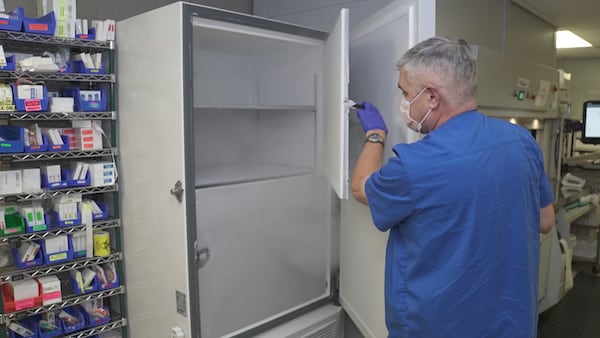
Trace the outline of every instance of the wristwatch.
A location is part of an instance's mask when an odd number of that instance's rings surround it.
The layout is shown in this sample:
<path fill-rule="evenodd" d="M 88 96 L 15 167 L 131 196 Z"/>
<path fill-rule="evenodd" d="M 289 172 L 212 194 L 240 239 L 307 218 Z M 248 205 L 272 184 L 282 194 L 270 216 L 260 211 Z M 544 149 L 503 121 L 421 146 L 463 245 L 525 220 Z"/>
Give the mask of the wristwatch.
<path fill-rule="evenodd" d="M 366 137 L 365 142 L 377 143 L 381 143 L 383 146 L 385 142 L 384 137 L 377 133 L 372 133 Z"/>

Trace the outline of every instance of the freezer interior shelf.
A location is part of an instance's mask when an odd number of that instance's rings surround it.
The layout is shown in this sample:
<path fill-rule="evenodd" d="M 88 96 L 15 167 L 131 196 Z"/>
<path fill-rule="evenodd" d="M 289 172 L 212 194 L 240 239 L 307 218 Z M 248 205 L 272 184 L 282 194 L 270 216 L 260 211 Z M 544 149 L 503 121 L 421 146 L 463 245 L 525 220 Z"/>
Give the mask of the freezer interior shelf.
<path fill-rule="evenodd" d="M 228 184 L 235 184 L 263 180 L 310 174 L 314 173 L 314 168 L 301 168 L 273 165 L 251 164 L 246 164 L 242 165 L 221 166 L 209 167 L 197 167 L 195 182 L 197 188 Z"/>

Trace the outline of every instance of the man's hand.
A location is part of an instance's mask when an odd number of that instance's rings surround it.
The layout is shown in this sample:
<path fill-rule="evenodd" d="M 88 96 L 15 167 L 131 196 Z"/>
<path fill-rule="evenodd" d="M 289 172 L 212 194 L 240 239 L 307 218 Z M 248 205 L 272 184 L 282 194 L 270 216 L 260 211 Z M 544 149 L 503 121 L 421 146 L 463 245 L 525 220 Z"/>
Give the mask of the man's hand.
<path fill-rule="evenodd" d="M 385 122 L 377 107 L 366 101 L 362 102 L 364 108 L 357 109 L 357 115 L 359 119 L 364 132 L 367 133 L 368 131 L 377 129 L 382 130 L 387 134 L 388 130 L 386 126 Z"/>

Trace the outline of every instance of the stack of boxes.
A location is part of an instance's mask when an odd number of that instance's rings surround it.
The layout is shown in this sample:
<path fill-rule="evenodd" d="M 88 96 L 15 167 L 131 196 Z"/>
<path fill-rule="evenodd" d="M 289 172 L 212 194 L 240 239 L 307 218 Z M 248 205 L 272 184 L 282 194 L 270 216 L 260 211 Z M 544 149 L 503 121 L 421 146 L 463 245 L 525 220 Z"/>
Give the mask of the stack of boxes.
<path fill-rule="evenodd" d="M 70 140 L 70 149 L 91 150 L 97 150 L 102 149 L 102 135 L 100 131 L 102 128 L 100 121 L 82 120 L 72 121 L 72 128 L 63 128 L 63 135 L 69 136 Z"/>
<path fill-rule="evenodd" d="M 41 16 L 45 15 L 53 11 L 55 16 L 56 23 L 55 36 L 70 38 L 75 38 L 76 28 L 76 0 L 38 0 L 38 14 Z"/>
<path fill-rule="evenodd" d="M 102 41 L 114 40 L 115 36 L 115 21 L 110 19 L 104 20 L 92 20 L 89 26 L 87 19 L 76 19 L 76 0 L 38 0 L 38 15 L 43 16 L 53 11 L 55 16 L 56 21 L 55 36 L 70 38 L 75 38 L 77 34 L 88 35 L 88 28 L 94 28 L 96 32 L 95 40 Z"/>

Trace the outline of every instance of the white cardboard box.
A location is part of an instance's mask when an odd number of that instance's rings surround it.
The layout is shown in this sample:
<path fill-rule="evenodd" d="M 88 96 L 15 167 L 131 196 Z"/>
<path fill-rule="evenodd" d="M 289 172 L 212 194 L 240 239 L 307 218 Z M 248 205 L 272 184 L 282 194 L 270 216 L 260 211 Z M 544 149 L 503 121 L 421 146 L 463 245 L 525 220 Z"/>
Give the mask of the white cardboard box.
<path fill-rule="evenodd" d="M 94 162 L 89 164 L 89 172 L 91 180 L 91 186 L 97 187 L 115 185 L 115 166 L 114 162 Z"/>
<path fill-rule="evenodd" d="M 57 303 L 62 301 L 61 282 L 56 276 L 52 275 L 53 276 L 48 276 L 40 277 L 37 279 L 40 284 L 41 288 L 43 301 L 43 305 L 47 305 Z"/>
<path fill-rule="evenodd" d="M 38 283 L 33 279 L 25 279 L 18 281 L 14 281 L 8 282 L 8 290 L 13 296 L 15 301 L 17 301 L 34 298 L 39 296 L 39 292 Z"/>
<path fill-rule="evenodd" d="M 54 34 L 54 36 L 66 38 L 75 38 L 75 34 L 76 34 L 75 30 L 76 24 L 75 20 L 56 20 L 56 24 Z"/>
<path fill-rule="evenodd" d="M 48 183 L 56 183 L 61 181 L 61 169 L 60 165 L 50 165 L 46 166 L 42 166 L 41 169 L 42 174 L 46 176 Z"/>
<path fill-rule="evenodd" d="M 41 16 L 48 14 L 50 11 L 54 11 L 56 21 L 57 20 L 76 20 L 76 0 L 38 0 L 38 15 Z"/>
<path fill-rule="evenodd" d="M 18 194 L 22 193 L 22 174 L 21 170 L 9 170 L 5 171 L 0 171 L 0 195 L 5 195 Z"/>
<path fill-rule="evenodd" d="M 41 187 L 41 183 L 40 168 L 30 168 L 28 169 L 22 169 L 22 192 L 27 193 L 38 193 L 42 191 Z"/>

